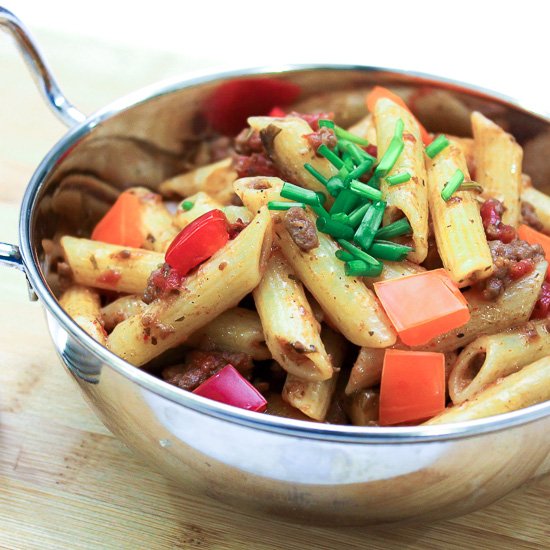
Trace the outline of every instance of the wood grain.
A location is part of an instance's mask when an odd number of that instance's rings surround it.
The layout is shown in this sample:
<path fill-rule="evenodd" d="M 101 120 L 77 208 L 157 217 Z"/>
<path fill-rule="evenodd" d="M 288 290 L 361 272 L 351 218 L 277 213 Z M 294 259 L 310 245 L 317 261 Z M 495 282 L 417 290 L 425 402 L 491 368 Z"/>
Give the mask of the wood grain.
<path fill-rule="evenodd" d="M 29 303 L 23 275 L 13 270 L 1 270 L 0 343 L 0 549 L 133 549 L 137 548 L 223 550 L 313 549 L 464 548 L 546 548 L 550 539 L 550 477 L 538 478 L 498 503 L 468 516 L 431 524 L 342 529 L 337 526 L 314 527 L 289 524 L 273 518 L 250 516 L 203 497 L 192 496 L 163 478 L 160 474 L 138 460 L 100 424 L 83 400 L 56 357 L 39 303 Z M 0 90 L 0 240 L 17 242 L 18 202 L 35 165 L 64 130 L 42 105 L 21 63 L 14 61 L 15 53 L 2 42 L 0 52 L 5 84 Z M 144 70 L 138 77 L 127 72 L 115 85 L 110 78 L 124 62 L 132 59 L 131 52 L 94 44 L 94 58 L 85 62 L 94 86 L 88 89 L 81 85 L 82 74 L 77 62 L 64 54 L 68 39 L 72 48 L 83 47 L 76 37 L 42 36 L 44 50 L 53 52 L 52 65 L 63 65 L 62 84 L 82 95 L 82 104 L 96 108 L 98 99 L 108 101 L 109 96 L 183 70 L 186 65 L 160 53 L 142 59 Z M 28 107 L 21 109 L 22 101 L 29 101 Z"/>

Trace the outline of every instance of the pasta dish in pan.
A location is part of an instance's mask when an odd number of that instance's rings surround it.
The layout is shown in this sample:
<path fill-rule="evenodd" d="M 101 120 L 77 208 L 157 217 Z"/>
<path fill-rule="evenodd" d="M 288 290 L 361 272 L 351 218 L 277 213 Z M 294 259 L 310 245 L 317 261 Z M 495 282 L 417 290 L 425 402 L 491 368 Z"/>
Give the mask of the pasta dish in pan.
<path fill-rule="evenodd" d="M 275 107 L 266 115 L 248 117 L 248 126 L 209 157 L 211 161 L 165 181 L 156 192 L 140 186 L 126 189 L 98 223 L 88 239 L 64 234 L 58 241 L 45 243 L 45 250 L 63 250 L 56 270 L 63 285 L 60 305 L 89 334 L 120 357 L 182 389 L 244 409 L 321 422 L 387 426 L 456 422 L 499 414 L 550 399 L 550 279 L 547 271 L 550 246 L 550 197 L 534 188 L 522 168 L 522 149 L 511 134 L 480 112 L 471 113 L 472 138 L 428 133 L 399 94 L 377 86 L 366 95 L 367 115 L 349 128 L 341 127 L 332 112 L 298 113 Z"/>

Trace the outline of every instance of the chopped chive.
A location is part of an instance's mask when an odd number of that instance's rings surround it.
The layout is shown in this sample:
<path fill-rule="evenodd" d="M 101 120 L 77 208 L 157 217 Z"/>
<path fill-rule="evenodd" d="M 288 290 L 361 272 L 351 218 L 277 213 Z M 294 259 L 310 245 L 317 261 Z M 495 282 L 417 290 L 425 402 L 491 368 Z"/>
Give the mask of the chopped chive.
<path fill-rule="evenodd" d="M 372 178 L 376 183 L 380 178 L 385 177 L 388 172 L 392 169 L 402 152 L 404 147 L 404 143 L 402 135 L 404 127 L 403 119 L 399 119 L 396 124 L 393 137 L 388 147 L 376 168 Z"/>
<path fill-rule="evenodd" d="M 380 275 L 383 269 L 383 264 L 376 266 L 371 265 L 361 260 L 354 259 L 345 263 L 344 267 L 344 271 L 347 276 L 357 276 L 376 277 Z"/>
<path fill-rule="evenodd" d="M 355 193 L 348 189 L 343 189 L 338 195 L 335 201 L 330 210 L 331 215 L 337 214 L 341 212 L 348 214 L 355 208 L 360 200 L 360 197 Z"/>
<path fill-rule="evenodd" d="M 357 180 L 350 181 L 349 187 L 350 191 L 354 192 L 361 196 L 370 200 L 382 200 L 383 196 L 381 191 L 361 182 Z"/>
<path fill-rule="evenodd" d="M 324 144 L 323 144 L 318 147 L 317 152 L 328 160 L 338 169 L 344 168 L 344 161 L 339 157 Z"/>
<path fill-rule="evenodd" d="M 364 160 L 355 168 L 351 170 L 347 177 L 348 181 L 355 179 L 359 179 L 363 175 L 370 170 L 374 163 L 374 159 L 369 158 Z"/>
<path fill-rule="evenodd" d="M 372 244 L 376 233 L 380 226 L 386 205 L 385 201 L 376 201 L 367 211 L 354 235 L 354 241 L 360 245 L 364 250 L 368 250 Z"/>
<path fill-rule="evenodd" d="M 349 215 L 343 212 L 341 212 L 331 215 L 331 219 L 340 223 L 343 223 L 351 226 Z"/>
<path fill-rule="evenodd" d="M 385 178 L 386 182 L 391 186 L 407 182 L 411 179 L 411 174 L 408 172 L 402 172 Z"/>
<path fill-rule="evenodd" d="M 354 257 L 374 266 L 382 266 L 382 263 L 348 241 L 343 239 L 338 239 L 338 242 L 342 248 L 353 255 Z"/>
<path fill-rule="evenodd" d="M 319 119 L 318 124 L 319 127 L 324 127 L 331 128 L 331 129 L 335 128 L 335 124 L 334 121 L 327 119 Z"/>
<path fill-rule="evenodd" d="M 339 222 L 333 220 L 329 218 L 319 217 L 316 223 L 317 229 L 322 232 L 328 234 L 337 239 L 349 239 L 353 237 L 354 230 L 349 226 Z"/>
<path fill-rule="evenodd" d="M 376 161 L 376 158 L 370 155 L 365 151 L 359 147 L 355 144 L 347 140 L 341 139 L 338 142 L 338 147 L 346 151 L 350 154 L 354 161 L 357 165 L 361 164 L 365 159 L 371 159 L 373 163 Z"/>
<path fill-rule="evenodd" d="M 353 143 L 356 143 L 365 147 L 369 145 L 369 141 L 346 130 L 338 126 L 335 126 L 334 129 L 336 136 L 339 138 L 345 139 Z"/>
<path fill-rule="evenodd" d="M 326 185 L 328 191 L 333 197 L 337 197 L 341 191 L 345 189 L 344 181 L 338 176 L 334 176 L 329 178 Z"/>
<path fill-rule="evenodd" d="M 320 204 L 319 198 L 315 192 L 295 185 L 287 182 L 285 182 L 280 193 L 281 197 L 298 202 L 303 202 L 308 205 L 312 206 L 316 204 Z"/>
<path fill-rule="evenodd" d="M 325 194 L 325 193 L 319 191 L 315 191 L 316 196 L 317 195 L 319 199 L 319 203 L 322 205 L 324 205 L 327 199 L 327 197 Z"/>
<path fill-rule="evenodd" d="M 411 247 L 391 242 L 392 241 L 375 240 L 368 251 L 373 257 L 385 260 L 396 261 L 401 261 L 405 259 L 408 254 L 412 249 Z"/>
<path fill-rule="evenodd" d="M 448 201 L 455 192 L 460 186 L 463 182 L 464 178 L 463 172 L 458 168 L 453 175 L 449 180 L 444 186 L 441 192 L 441 197 L 444 201 Z"/>
<path fill-rule="evenodd" d="M 402 218 L 380 229 L 376 232 L 375 239 L 387 239 L 400 236 L 407 235 L 412 233 L 412 229 L 410 224 L 407 218 Z"/>
<path fill-rule="evenodd" d="M 327 178 L 326 178 L 320 173 L 310 164 L 305 162 L 304 167 L 304 168 L 322 184 L 326 186 L 327 184 Z"/>
<path fill-rule="evenodd" d="M 364 216 L 367 210 L 370 208 L 371 204 L 367 202 L 367 203 L 363 204 L 358 207 L 349 214 L 349 221 L 352 227 L 356 228 L 360 223 Z"/>
<path fill-rule="evenodd" d="M 193 201 L 185 200 L 180 204 L 180 208 L 181 208 L 186 211 L 188 211 L 192 209 L 194 205 Z"/>
<path fill-rule="evenodd" d="M 430 143 L 430 144 L 425 147 L 425 152 L 428 157 L 432 159 L 450 144 L 449 140 L 447 139 L 445 135 L 441 134 Z"/>
<path fill-rule="evenodd" d="M 309 205 L 310 207 L 316 215 L 320 218 L 329 218 L 329 215 L 325 208 L 320 204 L 320 202 L 315 203 L 317 204 L 311 204 Z"/>
<path fill-rule="evenodd" d="M 344 151 L 342 155 L 342 159 L 344 162 L 344 167 L 349 171 L 355 170 L 355 166 L 353 158 L 347 151 Z"/>
<path fill-rule="evenodd" d="M 278 201 L 269 201 L 267 204 L 268 209 L 273 210 L 287 210 L 293 207 L 297 207 L 305 209 L 305 204 L 302 202 L 279 201 Z"/>
<path fill-rule="evenodd" d="M 335 256 L 340 260 L 344 262 L 349 262 L 356 259 L 354 255 L 344 250 L 338 250 L 335 252 Z"/>

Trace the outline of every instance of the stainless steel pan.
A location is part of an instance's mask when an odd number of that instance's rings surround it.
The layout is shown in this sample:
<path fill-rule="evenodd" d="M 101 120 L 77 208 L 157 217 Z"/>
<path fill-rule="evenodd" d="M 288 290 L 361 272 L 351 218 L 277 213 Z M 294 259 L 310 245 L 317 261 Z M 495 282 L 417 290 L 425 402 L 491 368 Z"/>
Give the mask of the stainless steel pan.
<path fill-rule="evenodd" d="M 309 423 L 242 411 L 184 392 L 122 361 L 83 332 L 59 306 L 48 273 L 42 241 L 60 232 L 86 233 L 125 184 L 143 184 L 153 187 L 182 168 L 186 152 L 204 135 L 204 99 L 226 82 L 254 78 L 274 79 L 300 85 L 302 103 L 328 90 L 353 90 L 375 84 L 435 92 L 439 100 L 419 115 L 431 130 L 458 131 L 471 107 L 483 110 L 507 126 L 524 145 L 537 140 L 550 129 L 549 119 L 522 106 L 518 101 L 458 83 L 426 75 L 365 66 L 291 66 L 194 76 L 163 83 L 122 99 L 86 118 L 64 98 L 25 29 L 13 14 L 0 7 L 0 24 L 14 35 L 50 107 L 71 129 L 48 153 L 32 177 L 24 197 L 20 215 L 19 246 L 1 245 L 0 261 L 25 272 L 32 294 L 42 302 L 57 354 L 98 416 L 115 435 L 186 491 L 200 491 L 224 502 L 259 512 L 279 514 L 293 520 L 341 524 L 363 524 L 407 519 L 423 521 L 466 513 L 495 501 L 527 480 L 550 470 L 550 402 L 485 420 L 436 427 L 368 428 Z M 543 179 L 550 166 L 547 155 L 524 169 Z"/>

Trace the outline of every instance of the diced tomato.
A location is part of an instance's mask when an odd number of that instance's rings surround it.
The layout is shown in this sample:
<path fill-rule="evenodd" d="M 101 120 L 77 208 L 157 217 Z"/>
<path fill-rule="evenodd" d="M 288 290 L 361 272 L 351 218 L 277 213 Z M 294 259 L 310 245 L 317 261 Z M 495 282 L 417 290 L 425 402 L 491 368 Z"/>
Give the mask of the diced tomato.
<path fill-rule="evenodd" d="M 204 214 L 185 227 L 174 239 L 166 252 L 165 261 L 181 275 L 185 275 L 192 269 L 209 258 L 229 241 L 228 223 L 224 213 L 219 210 L 215 209 Z"/>
<path fill-rule="evenodd" d="M 437 269 L 395 279 L 373 283 L 375 291 L 391 321 L 403 342 L 408 345 L 422 345 L 427 343 L 433 338 L 448 331 L 463 325 L 469 320 L 470 314 L 466 300 L 444 269 Z"/>
<path fill-rule="evenodd" d="M 129 191 L 121 193 L 118 198 L 110 209 L 98 223 L 94 229 L 91 238 L 95 240 L 107 243 L 137 248 L 142 247 L 144 240 L 144 236 L 141 227 L 141 203 L 138 197 Z"/>
<path fill-rule="evenodd" d="M 195 389 L 192 393 L 223 403 L 244 409 L 259 412 L 265 411 L 267 407 L 267 402 L 258 390 L 239 373 L 232 365 L 228 364 L 216 374 L 213 375 Z"/>
<path fill-rule="evenodd" d="M 246 126 L 248 116 L 268 114 L 273 107 L 287 105 L 296 100 L 300 93 L 300 87 L 293 83 L 273 78 L 246 78 L 228 81 L 218 86 L 210 96 L 206 98 L 204 105 L 204 113 L 207 119 L 215 130 L 225 135 L 235 135 Z"/>
<path fill-rule="evenodd" d="M 531 315 L 531 319 L 545 319 L 550 316 L 550 282 L 545 281 L 542 285 L 541 292 Z"/>
<path fill-rule="evenodd" d="M 407 351 L 389 349 L 385 351 L 380 390 L 380 397 L 379 420 L 381 426 L 385 426 L 429 419 L 445 409 L 445 357 L 443 353 L 438 353 Z"/>
<path fill-rule="evenodd" d="M 541 233 L 530 227 L 526 225 L 520 225 L 518 229 L 518 234 L 519 238 L 527 242 L 532 245 L 539 244 L 543 249 L 547 260 L 550 261 L 550 237 Z"/>
<path fill-rule="evenodd" d="M 382 98 L 389 99 L 403 108 L 412 113 L 408 106 L 401 97 L 388 89 L 380 86 L 375 86 L 366 98 L 366 103 L 368 108 L 371 113 L 374 113 L 375 106 L 378 100 Z M 422 140 L 424 145 L 428 145 L 433 139 L 431 136 L 421 123 L 417 120 Z"/>
<path fill-rule="evenodd" d="M 282 118 L 286 116 L 286 112 L 278 106 L 274 106 L 270 111 L 267 116 L 273 117 Z"/>

